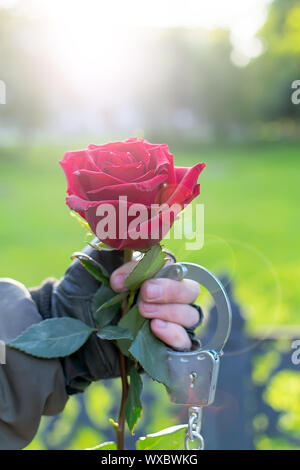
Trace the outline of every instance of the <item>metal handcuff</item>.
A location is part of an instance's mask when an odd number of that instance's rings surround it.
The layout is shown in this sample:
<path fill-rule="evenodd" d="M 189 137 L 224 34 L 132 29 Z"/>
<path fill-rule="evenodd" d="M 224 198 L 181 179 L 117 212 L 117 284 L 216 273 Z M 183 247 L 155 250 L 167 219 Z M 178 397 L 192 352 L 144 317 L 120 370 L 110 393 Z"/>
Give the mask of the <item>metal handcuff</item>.
<path fill-rule="evenodd" d="M 189 406 L 189 419 L 185 439 L 185 449 L 189 450 L 190 442 L 199 442 L 198 450 L 204 450 L 204 440 L 201 434 L 202 414 L 203 407 L 211 405 L 214 401 L 220 364 L 220 358 L 223 354 L 223 349 L 230 335 L 232 318 L 230 302 L 222 284 L 212 273 L 202 266 L 191 263 L 176 263 L 164 267 L 155 277 L 160 278 L 169 278 L 175 280 L 191 279 L 197 282 L 208 290 L 212 296 L 217 310 L 217 323 L 216 330 L 213 336 L 205 346 L 200 345 L 197 349 L 185 352 L 168 349 L 168 367 L 171 385 L 169 389 L 172 403 Z"/>

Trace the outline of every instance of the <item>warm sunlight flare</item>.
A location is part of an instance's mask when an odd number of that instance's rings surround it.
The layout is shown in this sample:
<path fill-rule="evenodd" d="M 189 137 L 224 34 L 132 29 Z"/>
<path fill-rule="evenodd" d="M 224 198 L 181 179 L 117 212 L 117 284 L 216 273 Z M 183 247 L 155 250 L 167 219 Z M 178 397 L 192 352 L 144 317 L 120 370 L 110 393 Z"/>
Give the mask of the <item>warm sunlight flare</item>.
<path fill-rule="evenodd" d="M 226 0 L 212 0 L 208 2 L 204 0 L 154 0 L 150 1 L 128 0 L 112 0 L 108 2 L 103 0 L 54 0 L 48 3 L 40 0 L 1 0 L 0 5 L 9 6 L 18 5 L 34 14 L 46 17 L 57 39 L 58 54 L 65 54 L 69 49 L 68 60 L 73 55 L 72 60 L 80 60 L 88 64 L 93 62 L 94 52 L 101 50 L 101 54 L 107 59 L 116 48 L 120 50 L 122 56 L 123 43 L 120 48 L 118 33 L 119 26 L 134 27 L 186 27 L 190 28 L 199 27 L 207 29 L 223 28 L 231 30 L 231 40 L 234 46 L 233 60 L 240 61 L 242 65 L 249 58 L 257 56 L 262 50 L 261 44 L 254 36 L 265 20 L 267 7 L 271 0 Z"/>

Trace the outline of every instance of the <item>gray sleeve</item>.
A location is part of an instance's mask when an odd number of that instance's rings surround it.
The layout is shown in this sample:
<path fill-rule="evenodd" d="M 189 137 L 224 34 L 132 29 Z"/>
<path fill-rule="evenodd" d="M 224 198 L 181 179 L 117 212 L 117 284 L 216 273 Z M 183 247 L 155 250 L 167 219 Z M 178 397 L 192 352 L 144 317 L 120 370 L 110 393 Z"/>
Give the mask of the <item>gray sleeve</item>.
<path fill-rule="evenodd" d="M 24 448 L 33 438 L 37 431 L 42 415 L 55 415 L 63 410 L 68 398 L 65 388 L 64 374 L 59 360 L 45 360 L 36 358 L 6 347 L 6 362 L 0 366 L 0 450 L 12 450 Z M 7 344 L 29 326 L 42 320 L 37 308 L 28 291 L 22 284 L 13 280 L 0 278 L 0 340 Z"/>

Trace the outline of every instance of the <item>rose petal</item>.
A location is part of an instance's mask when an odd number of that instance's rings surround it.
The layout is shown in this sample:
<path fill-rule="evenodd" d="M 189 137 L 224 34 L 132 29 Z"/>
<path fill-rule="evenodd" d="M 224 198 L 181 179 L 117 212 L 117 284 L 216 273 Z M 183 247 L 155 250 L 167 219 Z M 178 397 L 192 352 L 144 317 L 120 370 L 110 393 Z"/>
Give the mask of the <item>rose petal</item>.
<path fill-rule="evenodd" d="M 96 166 L 98 170 L 103 170 L 105 166 L 116 165 L 123 164 L 124 160 L 121 155 L 117 152 L 111 150 L 100 148 L 91 149 L 89 148 L 88 152 L 91 158 Z M 129 164 L 135 161 L 135 160 L 129 153 L 126 159 Z"/>
<path fill-rule="evenodd" d="M 80 193 L 86 197 L 87 197 L 87 192 L 91 190 L 98 190 L 104 186 L 111 186 L 117 184 L 121 184 L 124 182 L 120 179 L 116 178 L 101 171 L 96 172 L 94 171 L 87 170 L 81 169 L 83 170 L 76 170 L 73 174 L 75 179 L 77 179 L 77 185 L 80 189 Z"/>
<path fill-rule="evenodd" d="M 185 184 L 190 184 L 190 181 L 193 180 L 193 185 L 196 182 L 199 175 L 205 167 L 207 165 L 204 163 L 199 163 L 192 167 L 175 167 L 175 172 L 176 182 L 179 183 L 184 181 L 182 180 L 188 176 L 189 178 L 189 182 L 185 181 Z"/>
<path fill-rule="evenodd" d="M 127 164 L 122 166 L 122 165 L 117 166 L 115 165 L 108 166 L 103 168 L 105 172 L 113 176 L 119 177 L 119 175 L 123 175 L 122 176 L 123 181 L 127 181 L 128 182 L 134 180 L 135 182 L 138 178 L 142 177 L 145 172 L 145 165 L 141 162 L 134 162 L 136 163 Z"/>
<path fill-rule="evenodd" d="M 132 138 L 122 141 L 114 142 L 98 146 L 93 144 L 89 145 L 88 149 L 93 151 L 97 149 L 102 151 L 119 152 L 130 152 L 138 161 L 143 161 L 147 166 L 150 160 L 150 156 L 146 146 L 143 139 Z"/>
<path fill-rule="evenodd" d="M 151 156 L 151 160 L 149 164 L 149 168 L 155 169 L 155 174 L 159 174 L 163 172 L 167 173 L 168 177 L 168 183 L 171 184 L 175 183 L 175 176 L 173 160 L 173 156 L 169 153 L 168 149 L 161 147 L 156 147 L 149 150 Z"/>
<path fill-rule="evenodd" d="M 66 198 L 66 203 L 70 209 L 71 209 L 77 212 L 84 212 L 88 210 L 91 207 L 99 205 L 99 201 L 89 201 L 78 196 L 74 195 L 71 195 Z"/>
<path fill-rule="evenodd" d="M 139 182 L 140 182 L 152 179 L 153 178 L 155 173 L 154 170 L 149 170 L 148 172 L 144 174 L 140 177 L 134 180 L 136 183 Z"/>
<path fill-rule="evenodd" d="M 82 195 L 81 187 L 78 184 L 77 178 L 73 175 L 76 170 L 85 169 L 93 171 L 98 171 L 98 169 L 94 162 L 90 157 L 87 151 L 82 151 L 67 152 L 64 156 L 63 159 L 59 162 L 63 169 L 68 183 L 67 192 L 69 195 L 73 194 Z"/>
<path fill-rule="evenodd" d="M 99 190 L 92 191 L 88 191 L 87 194 L 89 200 L 98 201 L 119 199 L 119 196 L 127 196 L 129 202 L 142 203 L 147 205 L 155 202 L 155 197 L 158 191 L 160 186 L 166 181 L 166 174 L 161 174 L 163 175 L 158 175 L 148 180 L 140 182 L 134 182 L 111 186 L 107 186 Z"/>
<path fill-rule="evenodd" d="M 184 173 L 183 168 L 176 168 L 175 166 L 175 171 L 176 181 L 178 181 L 178 184 L 176 189 L 167 202 L 170 206 L 175 203 L 184 204 L 186 200 L 190 200 L 193 195 L 195 185 L 197 184 L 197 180 L 200 174 L 207 164 L 204 163 L 200 163 L 191 168 L 187 168 Z M 181 180 L 179 181 L 179 177 Z"/>
<path fill-rule="evenodd" d="M 155 202 L 158 204 L 167 204 L 171 206 L 172 204 L 177 203 L 181 204 L 187 199 L 191 197 L 193 193 L 190 189 L 183 185 L 181 185 L 179 189 L 179 184 L 169 184 L 161 187 L 157 193 Z M 176 193 L 176 202 L 173 197 Z"/>

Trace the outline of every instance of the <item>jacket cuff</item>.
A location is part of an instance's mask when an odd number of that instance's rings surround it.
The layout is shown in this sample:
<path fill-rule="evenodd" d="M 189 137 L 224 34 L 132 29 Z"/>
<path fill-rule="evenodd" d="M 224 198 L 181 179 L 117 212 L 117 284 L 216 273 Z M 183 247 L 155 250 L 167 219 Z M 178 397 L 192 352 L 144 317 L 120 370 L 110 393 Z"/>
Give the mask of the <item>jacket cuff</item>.
<path fill-rule="evenodd" d="M 32 298 L 36 305 L 39 312 L 43 319 L 43 320 L 48 319 L 52 317 L 51 313 L 52 303 L 52 294 L 54 285 L 57 281 L 53 278 L 48 278 L 43 282 L 41 286 L 30 288 L 29 291 Z"/>

